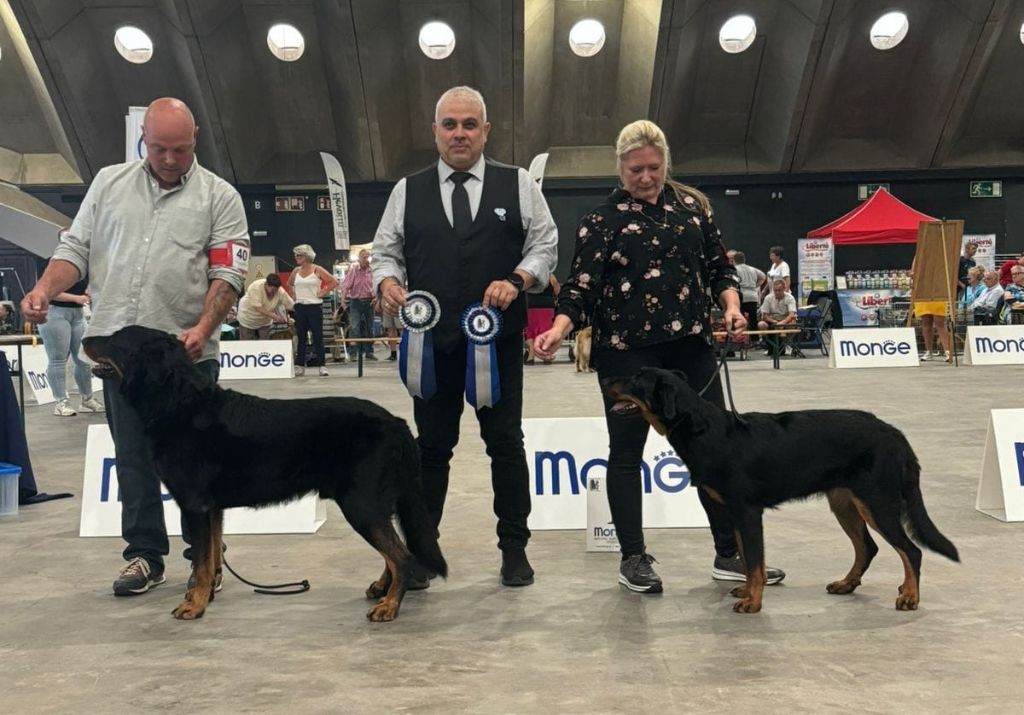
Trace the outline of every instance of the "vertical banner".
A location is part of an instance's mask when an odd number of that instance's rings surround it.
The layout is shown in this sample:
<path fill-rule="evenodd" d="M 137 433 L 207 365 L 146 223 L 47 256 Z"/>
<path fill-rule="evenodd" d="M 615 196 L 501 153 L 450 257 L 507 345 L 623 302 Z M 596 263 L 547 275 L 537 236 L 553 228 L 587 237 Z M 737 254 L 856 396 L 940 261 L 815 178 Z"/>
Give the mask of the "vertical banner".
<path fill-rule="evenodd" d="M 966 245 L 970 240 L 977 244 L 977 251 L 973 257 L 977 265 L 985 267 L 988 270 L 997 270 L 995 263 L 995 258 L 996 234 L 973 234 L 975 235 L 964 234 L 962 238 L 961 255 L 964 255 L 963 250 Z"/>
<path fill-rule="evenodd" d="M 541 153 L 534 157 L 530 165 L 528 172 L 533 179 L 537 182 L 539 187 L 542 188 L 544 176 L 549 155 L 548 153 Z"/>
<path fill-rule="evenodd" d="M 323 162 L 328 184 L 333 222 L 335 249 L 348 251 L 350 245 L 345 178 L 341 165 L 333 155 L 325 152 L 319 152 Z"/>
<path fill-rule="evenodd" d="M 142 128 L 146 107 L 130 106 L 125 117 L 126 133 L 126 152 L 125 157 L 126 163 L 146 158 L 147 153 L 142 136 Z"/>
<path fill-rule="evenodd" d="M 808 296 L 812 290 L 824 291 L 832 289 L 834 282 L 834 246 L 831 238 L 803 238 L 797 240 L 797 265 L 798 275 L 797 286 L 798 290 L 796 296 L 798 305 L 802 306 L 806 305 Z"/>

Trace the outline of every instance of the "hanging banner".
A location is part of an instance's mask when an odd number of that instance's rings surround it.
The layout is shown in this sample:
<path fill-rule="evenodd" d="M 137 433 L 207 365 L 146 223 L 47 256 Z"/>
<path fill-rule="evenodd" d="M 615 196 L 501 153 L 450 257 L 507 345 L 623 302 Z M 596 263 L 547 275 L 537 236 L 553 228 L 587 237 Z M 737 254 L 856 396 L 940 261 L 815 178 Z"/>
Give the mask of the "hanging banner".
<path fill-rule="evenodd" d="M 961 255 L 964 255 L 964 247 L 968 242 L 973 241 L 977 246 L 977 250 L 973 258 L 976 264 L 984 267 L 988 270 L 996 270 L 995 260 L 996 234 L 976 234 L 972 235 L 964 234 L 962 238 Z"/>
<path fill-rule="evenodd" d="M 812 290 L 823 291 L 831 290 L 834 284 L 834 246 L 831 238 L 803 238 L 797 240 L 797 259 L 798 277 L 797 286 L 798 290 L 796 296 L 798 305 L 805 306 L 809 295 Z"/>
<path fill-rule="evenodd" d="M 143 142 L 142 131 L 143 121 L 147 107 L 130 106 L 125 117 L 126 135 L 126 147 L 125 161 L 130 162 L 139 160 L 147 157 L 147 151 Z"/>
<path fill-rule="evenodd" d="M 544 176 L 549 155 L 548 153 L 543 153 L 535 156 L 530 165 L 528 172 L 532 178 L 536 181 L 539 187 L 542 188 Z"/>
<path fill-rule="evenodd" d="M 346 189 L 344 173 L 340 164 L 334 156 L 325 152 L 319 152 L 325 169 L 330 196 L 331 208 L 333 223 L 335 250 L 349 250 L 350 244 Z"/>

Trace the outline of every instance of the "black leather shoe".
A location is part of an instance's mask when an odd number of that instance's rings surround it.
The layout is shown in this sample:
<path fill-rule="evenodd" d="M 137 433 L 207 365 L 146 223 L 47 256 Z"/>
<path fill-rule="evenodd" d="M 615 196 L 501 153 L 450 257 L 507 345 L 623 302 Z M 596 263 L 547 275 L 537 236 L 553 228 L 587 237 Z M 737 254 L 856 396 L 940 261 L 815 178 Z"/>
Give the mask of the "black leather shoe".
<path fill-rule="evenodd" d="M 502 550 L 501 584 L 511 587 L 521 587 L 530 585 L 534 583 L 534 572 L 526 556 L 525 548 L 511 548 Z"/>

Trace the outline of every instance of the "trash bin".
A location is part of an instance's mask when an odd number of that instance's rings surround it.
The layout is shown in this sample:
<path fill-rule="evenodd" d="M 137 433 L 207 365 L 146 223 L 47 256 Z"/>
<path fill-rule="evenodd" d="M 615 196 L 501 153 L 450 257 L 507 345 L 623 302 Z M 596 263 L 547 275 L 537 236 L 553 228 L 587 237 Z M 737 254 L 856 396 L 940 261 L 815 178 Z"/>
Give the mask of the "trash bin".
<path fill-rule="evenodd" d="M 19 498 L 19 482 L 22 469 L 18 466 L 0 462 L 0 517 L 17 515 Z"/>

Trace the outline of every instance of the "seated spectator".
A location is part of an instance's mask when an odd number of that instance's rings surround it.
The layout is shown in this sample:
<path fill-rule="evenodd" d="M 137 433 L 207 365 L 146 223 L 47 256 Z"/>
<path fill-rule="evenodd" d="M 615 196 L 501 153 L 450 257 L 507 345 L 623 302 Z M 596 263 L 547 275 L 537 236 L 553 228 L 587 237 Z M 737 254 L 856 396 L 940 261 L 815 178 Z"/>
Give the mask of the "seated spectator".
<path fill-rule="evenodd" d="M 282 286 L 280 278 L 275 272 L 262 279 L 257 279 L 250 284 L 238 305 L 237 317 L 239 326 L 240 338 L 244 340 L 264 340 L 269 338 L 271 327 L 276 322 L 283 322 L 287 320 L 278 310 L 283 307 L 286 311 L 292 309 L 294 302 Z"/>
<path fill-rule="evenodd" d="M 784 329 L 789 326 L 794 326 L 797 321 L 797 310 L 795 298 L 786 289 L 786 282 L 781 279 L 775 279 L 772 284 L 772 293 L 765 297 L 760 308 L 759 330 L 769 330 Z M 793 354 L 790 335 L 785 335 L 783 342 L 785 354 L 789 355 Z M 767 342 L 777 344 L 777 336 L 766 336 L 773 339 Z M 773 350 L 769 349 L 765 354 L 771 354 Z"/>
<path fill-rule="evenodd" d="M 983 290 L 976 294 L 971 305 L 974 313 L 975 324 L 995 324 L 998 318 L 998 314 L 1004 291 L 999 282 L 999 273 L 993 269 L 985 272 L 983 279 Z"/>
<path fill-rule="evenodd" d="M 984 267 L 975 265 L 968 269 L 966 276 L 966 283 L 963 290 L 963 302 L 965 306 L 971 306 L 978 295 L 986 290 L 983 278 L 985 271 Z"/>
<path fill-rule="evenodd" d="M 19 332 L 13 323 L 11 306 L 6 303 L 0 303 L 0 335 L 11 335 L 18 334 Z"/>
<path fill-rule="evenodd" d="M 1001 318 L 1003 322 L 1010 323 L 1012 309 L 1016 303 L 1024 303 L 1024 265 L 1017 265 L 1011 271 L 1011 277 L 1013 282 L 1007 286 L 1003 296 L 1004 300 L 1004 306 Z"/>
<path fill-rule="evenodd" d="M 999 281 L 1001 286 L 1006 288 L 1013 283 L 1011 272 L 1015 266 L 1024 266 L 1024 252 L 1021 252 L 1016 259 L 1012 259 L 1005 262 L 1001 267 L 999 273 Z"/>

